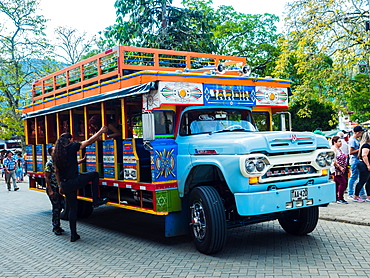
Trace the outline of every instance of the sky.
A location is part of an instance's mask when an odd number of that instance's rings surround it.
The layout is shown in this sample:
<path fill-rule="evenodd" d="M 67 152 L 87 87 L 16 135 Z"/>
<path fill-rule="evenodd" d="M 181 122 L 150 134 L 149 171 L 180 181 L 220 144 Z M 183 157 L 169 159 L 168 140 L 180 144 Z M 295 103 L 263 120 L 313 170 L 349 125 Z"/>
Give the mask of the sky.
<path fill-rule="evenodd" d="M 49 20 L 47 24 L 47 34 L 53 37 L 53 31 L 56 27 L 63 26 L 73 27 L 81 32 L 86 32 L 90 35 L 94 35 L 103 30 L 107 27 L 114 24 L 116 19 L 114 4 L 116 0 L 40 0 L 40 8 L 39 13 Z M 232 5 L 236 11 L 248 14 L 259 14 L 268 13 L 275 14 L 281 17 L 287 0 L 213 0 L 214 6 L 216 7 L 222 5 Z M 174 0 L 174 5 L 179 5 L 182 0 Z"/>

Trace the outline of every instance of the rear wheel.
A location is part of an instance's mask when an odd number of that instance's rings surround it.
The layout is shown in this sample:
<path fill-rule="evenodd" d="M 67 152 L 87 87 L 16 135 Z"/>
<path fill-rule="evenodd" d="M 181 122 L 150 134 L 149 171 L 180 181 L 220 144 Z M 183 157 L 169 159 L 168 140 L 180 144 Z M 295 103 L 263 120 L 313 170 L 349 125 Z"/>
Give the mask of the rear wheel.
<path fill-rule="evenodd" d="M 89 217 L 92 213 L 93 211 L 93 207 L 91 202 L 84 201 L 80 200 L 78 200 L 77 213 L 77 217 L 80 218 L 85 218 Z M 60 213 L 60 218 L 63 220 L 69 220 L 69 207 L 65 197 L 63 207 Z"/>
<path fill-rule="evenodd" d="M 93 211 L 93 207 L 91 202 L 84 201 L 82 200 L 78 200 L 77 214 L 78 218 L 85 218 L 89 217 L 92 213 Z"/>
<path fill-rule="evenodd" d="M 209 254 L 216 253 L 222 250 L 226 242 L 226 221 L 225 210 L 221 199 L 216 189 L 210 186 L 201 186 L 201 187 L 194 188 L 190 194 L 190 224 L 192 236 L 197 249 L 202 253 Z"/>
<path fill-rule="evenodd" d="M 312 232 L 315 229 L 318 222 L 319 215 L 319 211 L 318 207 L 311 207 L 307 208 L 297 209 L 285 212 L 278 220 L 282 228 L 288 233 L 294 235 L 305 235 Z"/>

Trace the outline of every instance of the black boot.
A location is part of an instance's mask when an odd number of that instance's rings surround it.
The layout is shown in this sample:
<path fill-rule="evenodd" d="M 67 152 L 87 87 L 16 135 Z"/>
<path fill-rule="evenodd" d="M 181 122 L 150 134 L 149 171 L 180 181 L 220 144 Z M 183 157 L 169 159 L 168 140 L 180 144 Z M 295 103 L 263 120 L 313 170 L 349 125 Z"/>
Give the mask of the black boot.
<path fill-rule="evenodd" d="M 69 241 L 74 242 L 80 239 L 80 236 L 76 233 L 77 234 L 72 234 L 71 236 L 71 240 Z"/>
<path fill-rule="evenodd" d="M 58 227 L 57 228 L 53 228 L 53 231 L 55 235 L 62 235 L 62 234 L 64 231 L 62 228 Z"/>
<path fill-rule="evenodd" d="M 108 202 L 108 198 L 98 198 L 97 200 L 93 201 L 93 207 L 96 208 L 107 203 Z"/>

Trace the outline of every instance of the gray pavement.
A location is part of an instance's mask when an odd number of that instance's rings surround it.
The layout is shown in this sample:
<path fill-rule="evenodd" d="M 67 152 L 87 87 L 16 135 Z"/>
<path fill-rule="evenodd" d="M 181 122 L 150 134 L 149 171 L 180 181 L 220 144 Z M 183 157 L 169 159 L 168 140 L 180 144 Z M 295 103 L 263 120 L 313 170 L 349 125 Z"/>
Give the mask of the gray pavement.
<path fill-rule="evenodd" d="M 277 220 L 228 230 L 228 240 L 225 248 L 222 252 L 212 256 L 208 256 L 197 252 L 188 236 L 169 238 L 163 237 L 163 228 L 158 218 L 107 206 L 99 207 L 91 217 L 78 222 L 78 231 L 82 239 L 72 244 L 69 240 L 68 223 L 63 221 L 62 225 L 67 231 L 63 236 L 55 236 L 51 231 L 51 216 L 49 200 L 45 194 L 28 190 L 27 182 L 20 184 L 20 191 L 7 193 L 3 180 L 0 180 L 0 277 L 153 277 L 311 277 L 370 277 L 370 226 L 364 225 L 370 223 L 369 213 L 370 203 L 357 203 L 351 202 L 347 205 L 331 204 L 327 207 L 320 209 L 321 220 L 313 233 L 308 236 L 296 237 L 286 234 L 280 227 Z"/>
<path fill-rule="evenodd" d="M 360 203 L 354 202 L 345 195 L 345 200 L 347 200 L 348 204 L 343 204 L 331 203 L 326 207 L 320 208 L 320 218 L 324 220 L 334 221 L 338 222 L 349 223 L 359 225 L 365 225 L 370 226 L 370 202 L 366 202 Z"/>

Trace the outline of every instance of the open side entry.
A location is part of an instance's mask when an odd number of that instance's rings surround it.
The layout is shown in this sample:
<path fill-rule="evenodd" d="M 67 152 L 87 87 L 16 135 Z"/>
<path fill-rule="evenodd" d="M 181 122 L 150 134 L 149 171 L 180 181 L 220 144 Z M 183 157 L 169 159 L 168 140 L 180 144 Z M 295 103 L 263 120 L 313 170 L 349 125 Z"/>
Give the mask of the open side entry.
<path fill-rule="evenodd" d="M 272 119 L 273 121 L 273 130 L 276 131 L 292 131 L 292 124 L 291 117 L 291 113 L 286 111 L 282 111 L 284 112 L 279 112 L 273 113 Z"/>

